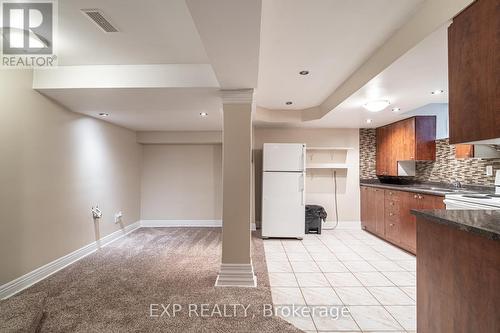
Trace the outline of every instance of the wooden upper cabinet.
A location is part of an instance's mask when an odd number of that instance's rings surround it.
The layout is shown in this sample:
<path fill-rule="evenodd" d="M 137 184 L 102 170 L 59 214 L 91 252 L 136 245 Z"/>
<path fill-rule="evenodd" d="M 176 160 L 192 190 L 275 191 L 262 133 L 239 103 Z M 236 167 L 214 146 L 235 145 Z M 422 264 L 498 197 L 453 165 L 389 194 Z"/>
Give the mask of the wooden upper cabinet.
<path fill-rule="evenodd" d="M 383 176 L 390 176 L 397 175 L 397 161 L 396 159 L 398 151 L 394 148 L 398 146 L 397 145 L 396 138 L 394 134 L 396 129 L 391 125 L 382 127 L 376 129 L 377 144 L 376 163 L 376 174 Z"/>
<path fill-rule="evenodd" d="M 436 116 L 419 116 L 415 118 L 415 144 L 414 148 L 415 160 L 422 161 L 434 161 L 436 158 Z"/>
<path fill-rule="evenodd" d="M 500 138 L 500 86 L 497 82 L 500 74 L 498 57 L 500 53 L 500 7 L 497 0 L 477 0 L 453 19 L 453 22 L 448 29 L 449 103 L 449 121 L 450 143 L 455 144 L 489 139 Z"/>
<path fill-rule="evenodd" d="M 388 158 L 387 160 L 389 149 L 387 140 L 388 138 L 388 127 L 381 127 L 376 129 L 376 175 L 388 175 Z"/>
<path fill-rule="evenodd" d="M 380 176 L 398 176 L 398 161 L 413 161 L 417 160 L 424 161 L 430 161 L 435 160 L 436 148 L 435 144 L 436 132 L 436 116 L 416 116 L 385 126 L 376 129 L 377 141 L 376 174 Z"/>
<path fill-rule="evenodd" d="M 391 126 L 393 129 L 394 134 L 393 139 L 393 146 L 396 153 L 394 158 L 397 160 L 415 160 L 415 123 L 414 118 L 410 118 L 405 120 L 395 123 Z"/>

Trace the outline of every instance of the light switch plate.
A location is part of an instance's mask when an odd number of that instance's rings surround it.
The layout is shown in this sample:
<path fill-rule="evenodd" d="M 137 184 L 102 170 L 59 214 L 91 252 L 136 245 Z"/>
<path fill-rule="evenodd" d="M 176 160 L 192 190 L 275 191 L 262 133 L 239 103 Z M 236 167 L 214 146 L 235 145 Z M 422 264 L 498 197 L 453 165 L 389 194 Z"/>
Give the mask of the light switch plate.
<path fill-rule="evenodd" d="M 120 212 L 115 213 L 114 218 L 114 222 L 116 223 L 120 223 L 121 221 L 123 216 L 122 211 L 118 211 Z"/>
<path fill-rule="evenodd" d="M 489 165 L 487 166 L 486 167 L 486 175 L 489 176 L 493 176 L 493 166 Z"/>

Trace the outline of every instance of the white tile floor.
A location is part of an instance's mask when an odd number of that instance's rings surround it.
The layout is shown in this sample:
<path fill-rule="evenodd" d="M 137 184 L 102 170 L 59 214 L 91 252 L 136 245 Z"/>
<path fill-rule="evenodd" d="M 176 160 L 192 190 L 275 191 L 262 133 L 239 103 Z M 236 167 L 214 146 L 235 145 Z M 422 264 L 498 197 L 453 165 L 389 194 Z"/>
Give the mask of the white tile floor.
<path fill-rule="evenodd" d="M 416 258 L 409 254 L 359 229 L 338 229 L 334 230 L 324 230 L 322 235 L 308 235 L 302 240 L 285 240 L 271 239 L 265 240 L 264 244 L 274 305 L 294 305 L 316 309 L 326 306 L 338 308 L 347 307 L 350 313 L 338 319 L 319 315 L 316 311 L 312 315 L 293 317 L 288 316 L 284 318 L 299 328 L 307 332 L 414 332 L 416 328 Z"/>

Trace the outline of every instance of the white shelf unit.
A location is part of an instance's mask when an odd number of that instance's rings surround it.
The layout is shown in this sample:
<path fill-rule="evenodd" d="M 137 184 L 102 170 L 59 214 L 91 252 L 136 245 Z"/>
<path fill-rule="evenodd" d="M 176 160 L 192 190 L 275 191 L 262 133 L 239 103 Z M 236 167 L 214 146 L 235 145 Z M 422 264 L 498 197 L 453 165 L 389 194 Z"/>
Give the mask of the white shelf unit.
<path fill-rule="evenodd" d="M 327 150 L 327 151 L 330 150 L 351 150 L 355 148 L 347 147 L 306 147 L 306 151 L 312 151 L 317 150 L 319 151 L 324 150 L 322 151 Z"/>
<path fill-rule="evenodd" d="M 347 169 L 350 167 L 345 163 L 338 163 L 333 161 L 335 152 L 338 151 L 345 151 L 345 158 L 344 162 L 347 158 L 347 152 L 354 148 L 346 147 L 306 147 L 306 149 L 308 160 L 306 164 L 306 169 Z M 332 160 L 327 162 L 323 161 L 320 163 L 312 161 L 314 160 L 315 151 L 319 154 L 323 154 L 329 151 L 330 153 L 330 159 Z"/>
<path fill-rule="evenodd" d="M 348 165 L 347 164 L 337 163 L 310 163 L 306 165 L 306 169 L 348 169 Z"/>

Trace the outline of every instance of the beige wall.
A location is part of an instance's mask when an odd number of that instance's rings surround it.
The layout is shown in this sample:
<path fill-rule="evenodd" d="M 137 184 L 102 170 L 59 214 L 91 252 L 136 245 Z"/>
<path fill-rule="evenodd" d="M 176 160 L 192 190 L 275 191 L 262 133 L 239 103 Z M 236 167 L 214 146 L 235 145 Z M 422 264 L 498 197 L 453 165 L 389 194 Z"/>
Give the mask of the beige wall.
<path fill-rule="evenodd" d="M 95 241 L 95 231 L 90 207 L 98 203 L 103 212 L 103 217 L 99 227 L 101 237 L 118 230 L 121 226 L 113 222 L 113 214 L 122 209 L 124 225 L 138 221 L 140 213 L 140 188 L 141 146 L 137 144 L 135 133 L 99 120 L 79 115 L 66 110 L 32 89 L 32 73 L 28 70 L 0 70 L 0 274 L 0 285 L 31 271 L 36 268 Z"/>
<path fill-rule="evenodd" d="M 222 144 L 222 131 L 141 131 L 137 133 L 137 142 L 144 144 Z"/>
<path fill-rule="evenodd" d="M 359 200 L 359 129 L 315 129 L 293 128 L 254 128 L 254 136 L 255 182 L 255 219 L 260 222 L 261 214 L 262 152 L 262 143 L 305 143 L 309 146 L 322 147 L 347 147 L 354 148 L 346 153 L 336 152 L 333 158 L 334 162 L 341 163 L 348 163 L 349 169 L 337 171 L 338 207 L 340 221 L 359 221 L 360 217 Z M 334 221 L 334 187 L 332 170 L 308 170 L 306 180 L 307 204 L 319 204 L 325 207 L 328 213 L 328 221 Z M 315 155 L 315 159 L 320 158 L 320 162 L 330 159 L 329 152 L 326 156 Z"/>
<path fill-rule="evenodd" d="M 214 145 L 144 145 L 143 152 L 143 161 L 141 207 L 141 220 L 220 220 L 222 213 L 222 144 Z"/>

